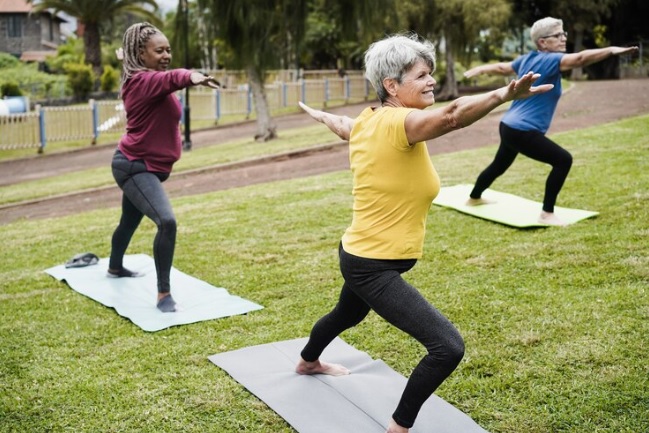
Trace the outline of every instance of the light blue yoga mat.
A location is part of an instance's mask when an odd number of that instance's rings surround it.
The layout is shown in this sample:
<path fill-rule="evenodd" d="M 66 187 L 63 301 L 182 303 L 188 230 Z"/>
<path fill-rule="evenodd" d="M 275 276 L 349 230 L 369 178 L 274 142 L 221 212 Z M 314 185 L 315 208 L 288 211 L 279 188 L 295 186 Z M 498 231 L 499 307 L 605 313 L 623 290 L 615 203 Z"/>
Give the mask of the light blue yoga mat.
<path fill-rule="evenodd" d="M 406 384 L 406 378 L 393 370 L 380 360 L 374 360 L 367 354 L 356 349 L 338 338 L 329 345 L 321 357 L 323 361 L 342 364 L 351 370 L 351 375 L 336 377 L 321 375 L 306 376 L 295 373 L 294 369 L 307 339 L 303 338 L 254 346 L 210 356 L 209 360 L 224 370 L 242 385 L 266 404 L 300 433 L 384 433 Z M 467 415 L 434 394 L 424 404 L 410 433 L 488 433 Z"/>
<path fill-rule="evenodd" d="M 481 197 L 485 199 L 494 200 L 495 203 L 476 206 L 469 206 L 465 204 L 474 185 L 463 184 L 447 187 L 442 187 L 433 204 L 453 209 L 477 217 L 507 225 L 520 228 L 547 227 L 549 225 L 538 222 L 538 218 L 542 209 L 541 203 L 514 195 L 489 189 L 485 190 Z M 555 206 L 555 213 L 557 217 L 569 225 L 598 215 L 598 212 L 560 207 Z"/>
<path fill-rule="evenodd" d="M 146 274 L 139 278 L 108 278 L 106 274 L 108 266 L 108 258 L 100 259 L 99 264 L 78 268 L 66 268 L 63 264 L 44 271 L 59 281 L 64 281 L 74 290 L 108 307 L 114 308 L 118 314 L 130 320 L 145 331 L 153 332 L 174 326 L 242 314 L 263 308 L 262 306 L 237 296 L 230 295 L 226 289 L 217 287 L 172 268 L 170 277 L 173 297 L 183 310 L 172 313 L 162 313 L 156 307 L 157 281 L 153 258 L 144 254 L 124 256 L 124 266 L 128 269 Z"/>

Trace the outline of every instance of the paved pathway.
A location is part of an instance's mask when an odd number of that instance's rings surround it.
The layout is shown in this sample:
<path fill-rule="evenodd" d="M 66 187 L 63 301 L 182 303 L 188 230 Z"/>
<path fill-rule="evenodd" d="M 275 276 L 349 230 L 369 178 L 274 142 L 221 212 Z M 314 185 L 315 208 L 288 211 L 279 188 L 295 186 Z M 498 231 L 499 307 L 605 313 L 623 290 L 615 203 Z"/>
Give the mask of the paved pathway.
<path fill-rule="evenodd" d="M 346 143 L 304 152 L 298 152 L 280 157 L 239 164 L 233 164 L 192 171 L 188 173 L 174 173 L 164 185 L 172 198 L 187 195 L 197 194 L 283 179 L 309 176 L 349 168 Z M 549 134 L 587 127 L 649 112 L 649 79 L 632 79 L 628 80 L 579 82 L 562 97 Z M 108 166 L 115 146 L 103 146 L 65 154 L 46 155 L 0 164 L 0 186 L 31 179 L 45 177 L 96 166 Z M 87 210 L 119 206 L 121 194 L 115 186 L 83 192 L 11 206 L 0 207 L 0 224 L 6 224 L 20 218 L 32 219 L 66 215 Z M 498 124 L 502 113 L 494 113 L 465 128 L 428 142 L 430 154 L 450 152 L 495 144 L 498 142 Z M 229 139 L 254 135 L 255 124 L 225 126 L 211 130 L 192 133 L 192 141 L 195 148 L 210 145 Z M 301 113 L 276 118 L 280 130 L 300 126 L 313 121 L 305 114 Z M 332 112 L 355 116 L 368 104 L 333 108 Z"/>

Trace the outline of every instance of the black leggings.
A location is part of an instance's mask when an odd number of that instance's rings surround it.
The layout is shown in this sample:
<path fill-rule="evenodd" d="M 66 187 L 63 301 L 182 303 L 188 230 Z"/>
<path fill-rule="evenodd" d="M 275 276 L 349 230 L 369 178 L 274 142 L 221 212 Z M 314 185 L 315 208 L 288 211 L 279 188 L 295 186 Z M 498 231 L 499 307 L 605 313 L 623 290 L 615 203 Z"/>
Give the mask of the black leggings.
<path fill-rule="evenodd" d="M 493 161 L 478 177 L 470 196 L 475 199 L 480 198 L 482 193 L 500 176 L 511 166 L 519 152 L 520 153 L 534 160 L 549 164 L 553 167 L 546 180 L 545 191 L 542 209 L 547 212 L 554 212 L 554 208 L 559 193 L 569 173 L 572 163 L 572 157 L 570 153 L 538 131 L 523 131 L 512 128 L 501 122 L 499 127 L 501 140 L 500 145 Z"/>
<path fill-rule="evenodd" d="M 123 190 L 121 219 L 112 237 L 112 246 L 109 264 L 110 269 L 121 269 L 123 265 L 123 257 L 133 235 L 145 214 L 157 225 L 157 233 L 154 240 L 153 252 L 158 284 L 158 292 L 165 293 L 170 291 L 170 275 L 173 259 L 177 227 L 175 217 L 169 200 L 161 184 L 169 177 L 169 173 L 160 173 L 148 172 L 142 160 L 129 161 L 119 150 L 113 155 L 112 168 L 113 175 L 118 185 Z"/>
<path fill-rule="evenodd" d="M 408 272 L 415 264 L 417 260 L 382 260 L 362 258 L 349 254 L 340 247 L 339 254 L 341 271 L 345 281 L 341 291 L 338 303 L 332 311 L 323 317 L 314 325 L 308 342 L 301 354 L 303 360 L 311 362 L 317 360 L 328 344 L 342 332 L 360 323 L 372 309 L 391 324 L 410 335 L 423 344 L 428 352 L 414 369 L 392 418 L 400 425 L 407 428 L 411 428 L 422 405 L 438 387 L 455 369 L 464 355 L 464 342 L 457 329 L 412 286 L 401 277 L 401 273 Z"/>

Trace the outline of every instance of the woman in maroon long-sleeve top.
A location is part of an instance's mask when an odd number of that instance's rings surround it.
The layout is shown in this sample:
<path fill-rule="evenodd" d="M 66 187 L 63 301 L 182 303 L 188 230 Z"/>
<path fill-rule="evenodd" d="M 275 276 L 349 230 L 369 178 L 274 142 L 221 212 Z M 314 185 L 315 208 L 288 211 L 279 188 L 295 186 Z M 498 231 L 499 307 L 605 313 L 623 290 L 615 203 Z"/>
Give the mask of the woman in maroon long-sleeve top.
<path fill-rule="evenodd" d="M 210 76 L 184 69 L 169 70 L 171 59 L 171 49 L 168 41 L 162 32 L 148 22 L 134 24 L 128 28 L 124 35 L 122 48 L 118 54 L 123 62 L 121 93 L 125 108 L 127 121 L 126 132 L 120 140 L 112 162 L 113 176 L 123 192 L 121 221 L 112 235 L 110 262 L 107 275 L 112 278 L 129 277 L 140 277 L 140 273 L 124 268 L 123 257 L 133 235 L 145 215 L 157 224 L 157 233 L 154 240 L 153 251 L 157 277 L 157 308 L 163 312 L 175 312 L 178 308 L 170 293 L 170 271 L 172 266 L 176 235 L 176 220 L 169 200 L 161 184 L 169 177 L 174 163 L 181 157 L 181 144 L 179 124 L 181 116 L 181 105 L 174 92 L 192 85 L 203 85 L 218 88 L 217 82 Z"/>

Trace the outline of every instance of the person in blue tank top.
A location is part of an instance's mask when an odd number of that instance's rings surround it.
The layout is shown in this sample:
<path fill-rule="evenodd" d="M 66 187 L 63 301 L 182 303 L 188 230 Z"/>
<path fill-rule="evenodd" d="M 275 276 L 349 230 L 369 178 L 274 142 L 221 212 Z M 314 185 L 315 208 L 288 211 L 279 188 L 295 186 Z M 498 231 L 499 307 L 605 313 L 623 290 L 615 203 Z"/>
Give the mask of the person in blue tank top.
<path fill-rule="evenodd" d="M 563 21 L 549 16 L 535 22 L 531 29 L 531 38 L 538 49 L 519 57 L 513 61 L 482 65 L 468 70 L 463 76 L 471 78 L 481 74 L 514 75 L 519 77 L 531 70 L 541 75 L 536 84 L 554 84 L 554 89 L 531 98 L 513 101 L 510 107 L 502 119 L 499 128 L 501 142 L 493 161 L 478 177 L 467 203 L 472 206 L 488 204 L 492 202 L 481 197 L 483 192 L 510 167 L 519 153 L 535 160 L 551 165 L 552 169 L 546 181 L 542 211 L 539 217 L 539 223 L 563 227 L 565 223 L 554 214 L 555 203 L 572 165 L 572 158 L 571 154 L 546 136 L 561 94 L 561 72 L 593 64 L 614 55 L 624 54 L 638 51 L 638 47 L 610 47 L 584 50 L 577 53 L 565 54 L 568 33 L 563 30 Z"/>

